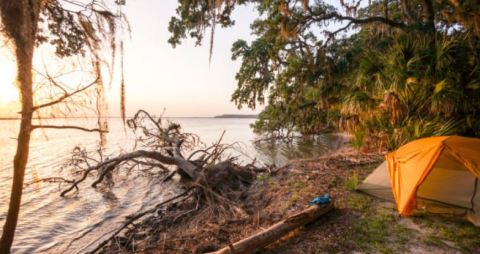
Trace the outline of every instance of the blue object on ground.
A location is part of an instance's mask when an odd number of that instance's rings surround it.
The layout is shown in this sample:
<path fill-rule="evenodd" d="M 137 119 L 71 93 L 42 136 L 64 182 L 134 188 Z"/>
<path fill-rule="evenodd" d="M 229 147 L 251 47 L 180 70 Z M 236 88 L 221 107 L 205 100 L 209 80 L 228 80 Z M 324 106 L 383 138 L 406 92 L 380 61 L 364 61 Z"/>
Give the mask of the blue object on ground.
<path fill-rule="evenodd" d="M 330 196 L 328 194 L 324 194 L 323 196 L 316 197 L 308 203 L 311 205 L 325 205 L 329 203 L 330 203 Z"/>

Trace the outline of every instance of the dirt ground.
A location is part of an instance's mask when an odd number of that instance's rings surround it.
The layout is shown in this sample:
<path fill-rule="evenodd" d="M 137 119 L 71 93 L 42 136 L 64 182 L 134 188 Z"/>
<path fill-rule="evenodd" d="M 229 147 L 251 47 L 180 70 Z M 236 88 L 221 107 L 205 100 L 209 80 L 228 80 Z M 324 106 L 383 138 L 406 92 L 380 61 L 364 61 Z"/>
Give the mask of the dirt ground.
<path fill-rule="evenodd" d="M 220 210 L 209 207 L 195 210 L 195 204 L 187 202 L 181 206 L 168 207 L 164 214 L 151 217 L 127 232 L 125 236 L 112 243 L 104 252 L 116 252 L 120 250 L 138 253 L 202 253 L 215 250 L 255 233 L 309 206 L 307 201 L 327 193 L 335 200 L 335 209 L 311 225 L 299 229 L 266 248 L 263 253 L 480 253 L 480 229 L 461 219 L 449 218 L 427 214 L 418 214 L 412 217 L 405 218 L 398 216 L 394 204 L 382 201 L 356 191 L 357 184 L 382 162 L 383 156 L 376 154 L 364 154 L 348 148 L 314 160 L 295 161 L 277 170 L 260 174 L 252 186 L 238 197 L 233 209 Z M 179 209 L 188 212 L 177 218 L 167 212 Z"/>

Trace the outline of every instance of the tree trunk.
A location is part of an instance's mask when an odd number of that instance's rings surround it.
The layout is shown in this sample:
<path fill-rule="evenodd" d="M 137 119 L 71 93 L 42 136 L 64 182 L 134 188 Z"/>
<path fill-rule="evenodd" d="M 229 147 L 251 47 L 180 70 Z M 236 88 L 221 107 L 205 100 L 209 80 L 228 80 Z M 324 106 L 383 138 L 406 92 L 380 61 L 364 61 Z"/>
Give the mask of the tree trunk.
<path fill-rule="evenodd" d="M 17 147 L 13 162 L 13 179 L 9 207 L 7 216 L 0 241 L 0 254 L 9 254 L 13 241 L 19 213 L 23 188 L 24 178 L 29 152 L 29 145 L 31 132 L 33 109 L 32 68 L 32 64 L 35 42 L 36 29 L 38 17 L 38 3 L 35 1 L 23 1 L 13 1 L 2 7 L 4 25 L 8 35 L 13 39 L 17 64 L 17 78 L 21 101 L 21 119 L 19 132 L 17 142 Z M 9 12 L 5 16 L 5 11 Z M 8 22 L 4 21 L 8 18 Z"/>
<path fill-rule="evenodd" d="M 422 12 L 423 20 L 426 32 L 429 37 L 430 43 L 430 49 L 431 53 L 430 58 L 430 68 L 431 68 L 430 72 L 434 82 L 436 82 L 436 65 L 437 67 L 436 58 L 436 39 L 435 16 L 435 12 L 432 0 L 422 0 L 421 4 L 422 6 Z"/>
<path fill-rule="evenodd" d="M 27 52 L 29 51 L 33 53 L 33 50 L 23 49 L 17 49 L 18 82 L 19 82 L 21 92 L 22 110 L 22 115 L 18 137 L 16 152 L 13 163 L 14 164 L 13 171 L 13 182 L 12 186 L 8 213 L 0 242 L 0 253 L 9 253 L 13 240 L 18 218 L 23 188 L 24 178 L 29 152 L 29 145 L 31 133 L 33 100 L 32 99 L 32 54 Z"/>
<path fill-rule="evenodd" d="M 252 254 L 258 252 L 266 246 L 276 241 L 287 234 L 291 231 L 306 224 L 313 222 L 321 216 L 329 211 L 333 208 L 333 200 L 327 206 L 323 207 L 316 205 L 314 205 L 274 225 L 263 231 L 225 247 L 217 251 L 209 253 L 212 254 Z"/>

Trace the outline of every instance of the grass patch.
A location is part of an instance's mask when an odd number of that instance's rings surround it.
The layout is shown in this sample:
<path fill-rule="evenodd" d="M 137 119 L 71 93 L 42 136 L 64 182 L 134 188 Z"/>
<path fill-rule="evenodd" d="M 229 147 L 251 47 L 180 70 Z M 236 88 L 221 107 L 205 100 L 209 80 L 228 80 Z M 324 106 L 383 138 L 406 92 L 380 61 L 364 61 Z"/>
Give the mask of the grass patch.
<path fill-rule="evenodd" d="M 290 191 L 290 194 L 288 199 L 286 203 L 285 202 L 286 208 L 296 204 L 301 201 L 302 201 L 303 197 L 311 195 L 312 191 L 312 189 L 310 185 L 306 182 L 301 180 L 295 179 L 294 180 L 290 180 L 288 183 L 288 187 Z"/>
<path fill-rule="evenodd" d="M 351 176 L 346 178 L 345 182 L 345 186 L 348 190 L 355 191 L 358 189 L 359 181 L 359 179 L 358 174 L 356 170 L 354 170 Z"/>
<path fill-rule="evenodd" d="M 456 246 L 464 253 L 472 253 L 480 251 L 480 228 L 476 227 L 468 222 L 464 222 L 460 223 L 455 223 L 455 225 L 439 225 L 438 230 L 438 235 L 442 238 L 449 240 L 455 243 Z"/>
<path fill-rule="evenodd" d="M 371 202 L 369 198 L 367 196 L 355 193 L 352 193 L 347 199 L 346 203 L 346 207 L 354 210 L 358 212 L 367 212 L 366 210 L 368 209 L 371 204 Z"/>
<path fill-rule="evenodd" d="M 408 241 L 410 235 L 410 230 L 398 223 L 395 216 L 391 214 L 372 214 L 369 216 L 360 218 L 354 222 L 351 238 L 357 248 L 368 253 L 376 251 L 382 253 L 397 253 L 405 251 L 406 244 Z"/>
<path fill-rule="evenodd" d="M 429 229 L 432 233 L 426 236 L 423 241 L 428 244 L 438 246 L 446 246 L 444 239 L 453 242 L 458 249 L 463 253 L 480 253 L 480 228 L 475 226 L 468 221 L 460 220 L 448 220 L 450 219 L 432 215 L 424 214 L 415 220 L 422 225 L 422 227 Z"/>
<path fill-rule="evenodd" d="M 262 181 L 262 182 L 266 181 L 270 179 L 270 176 L 268 174 L 264 174 L 262 175 L 258 175 L 257 178 L 258 181 Z"/>
<path fill-rule="evenodd" d="M 427 235 L 423 237 L 422 238 L 422 242 L 428 245 L 439 247 L 444 247 L 445 245 L 445 244 L 441 239 L 434 235 Z"/>
<path fill-rule="evenodd" d="M 290 180 L 288 183 L 289 187 L 292 189 L 297 191 L 302 189 L 306 187 L 307 185 L 307 183 L 301 180 Z"/>
<path fill-rule="evenodd" d="M 263 175 L 258 175 L 256 179 L 259 182 L 265 183 L 270 187 L 274 187 L 272 186 L 276 183 L 275 182 L 274 178 L 267 174 L 261 174 Z"/>
<path fill-rule="evenodd" d="M 360 129 L 356 131 L 355 130 L 353 138 L 351 142 L 353 147 L 358 150 L 362 148 L 364 146 L 365 142 L 365 138 L 366 134 L 365 130 L 361 129 Z"/>
<path fill-rule="evenodd" d="M 367 196 L 355 193 L 351 193 L 345 203 L 346 207 L 350 209 L 355 216 L 352 222 L 352 228 L 347 238 L 354 248 L 367 253 L 377 252 L 382 253 L 397 253 L 405 251 L 406 245 L 411 234 L 410 230 L 398 222 L 398 216 L 392 211 L 379 206 L 377 203 Z"/>

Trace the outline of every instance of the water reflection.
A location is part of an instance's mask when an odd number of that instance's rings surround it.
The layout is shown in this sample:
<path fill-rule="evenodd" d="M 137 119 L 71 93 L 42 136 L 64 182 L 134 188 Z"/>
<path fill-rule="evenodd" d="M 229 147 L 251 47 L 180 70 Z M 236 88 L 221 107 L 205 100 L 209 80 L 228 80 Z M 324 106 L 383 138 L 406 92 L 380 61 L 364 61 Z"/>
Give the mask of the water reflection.
<path fill-rule="evenodd" d="M 57 253 L 61 252 L 74 253 L 86 251 L 97 242 L 98 237 L 106 235 L 124 221 L 125 216 L 149 208 L 163 199 L 170 193 L 175 193 L 176 188 L 165 184 L 150 175 L 135 176 L 127 174 L 115 175 L 114 184 L 100 188 L 91 188 L 89 184 L 81 184 L 79 194 L 63 198 L 58 196 L 62 186 L 50 183 L 39 183 L 25 186 L 19 222 L 13 248 L 14 253 Z M 217 142 L 223 131 L 227 131 L 222 142 L 229 144 L 237 142 L 241 144 L 238 150 L 232 151 L 232 156 L 237 156 L 241 162 L 250 163 L 254 157 L 261 163 L 280 166 L 292 159 L 317 157 L 332 149 L 338 148 L 343 142 L 343 138 L 336 135 L 326 134 L 307 139 L 296 139 L 290 144 L 279 142 L 251 142 L 256 138 L 249 127 L 253 120 L 249 119 L 178 118 L 172 120 L 180 123 L 185 131 L 198 134 L 207 146 Z M 55 176 L 68 177 L 70 168 L 66 167 L 62 171 L 62 167 L 72 155 L 73 148 L 77 146 L 84 147 L 89 151 L 96 151 L 98 144 L 98 135 L 69 130 L 47 130 L 43 133 L 37 131 L 32 138 L 30 155 L 25 182 L 34 182 L 39 179 Z M 19 121 L 0 121 L 0 224 L 4 223 L 10 191 L 12 175 L 12 160 L 15 149 L 15 137 Z M 104 156 L 131 150 L 134 145 L 134 139 L 129 131 L 125 131 L 120 119 L 111 119 Z M 69 122 L 68 125 L 77 125 L 86 126 L 85 122 Z M 67 124 L 62 122 L 56 124 Z"/>
<path fill-rule="evenodd" d="M 294 138 L 291 142 L 286 142 L 275 140 L 252 142 L 254 148 L 258 159 L 267 164 L 272 164 L 278 166 L 284 166 L 289 160 L 296 159 L 309 159 L 321 156 L 329 151 L 337 149 L 345 143 L 346 141 L 343 136 L 334 134 L 323 134 L 303 138 L 299 137 Z"/>

